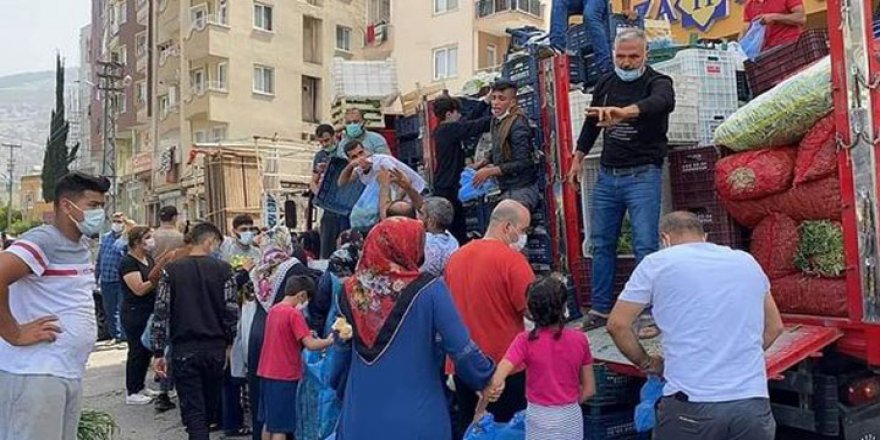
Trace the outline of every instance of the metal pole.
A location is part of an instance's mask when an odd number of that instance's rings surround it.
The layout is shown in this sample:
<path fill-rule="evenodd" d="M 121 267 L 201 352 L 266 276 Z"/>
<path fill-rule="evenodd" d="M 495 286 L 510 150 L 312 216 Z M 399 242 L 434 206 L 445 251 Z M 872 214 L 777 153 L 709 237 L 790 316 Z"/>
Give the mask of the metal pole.
<path fill-rule="evenodd" d="M 14 176 L 13 178 L 15 162 L 14 151 L 23 147 L 19 144 L 13 144 L 5 143 L 1 146 L 9 149 L 8 173 L 8 197 L 6 230 L 8 231 L 12 223 L 12 206 L 13 188 Z"/>

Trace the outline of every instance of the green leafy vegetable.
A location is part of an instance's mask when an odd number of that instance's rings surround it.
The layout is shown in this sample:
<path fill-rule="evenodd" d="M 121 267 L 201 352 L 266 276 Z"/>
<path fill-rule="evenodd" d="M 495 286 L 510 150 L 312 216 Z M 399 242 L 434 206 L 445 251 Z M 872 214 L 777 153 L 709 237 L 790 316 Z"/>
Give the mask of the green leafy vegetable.
<path fill-rule="evenodd" d="M 841 276 L 845 269 L 845 261 L 843 239 L 843 234 L 840 224 L 829 221 L 805 221 L 800 227 L 801 243 L 795 261 L 796 267 L 807 274 L 832 278 Z"/>
<path fill-rule="evenodd" d="M 108 413 L 94 410 L 84 410 L 81 415 L 77 433 L 77 440 L 112 440 L 118 428 L 112 416 Z"/>

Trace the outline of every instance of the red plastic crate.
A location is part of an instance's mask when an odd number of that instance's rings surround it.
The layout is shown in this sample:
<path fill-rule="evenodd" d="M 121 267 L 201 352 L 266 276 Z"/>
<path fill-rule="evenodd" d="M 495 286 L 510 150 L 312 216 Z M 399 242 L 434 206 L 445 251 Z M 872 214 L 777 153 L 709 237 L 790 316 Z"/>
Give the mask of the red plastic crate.
<path fill-rule="evenodd" d="M 592 257 L 581 257 L 578 262 L 579 269 L 573 275 L 579 304 L 583 307 L 589 306 L 591 302 Z M 616 272 L 613 291 L 615 298 L 624 289 L 625 285 L 636 266 L 634 256 L 618 256 L 616 266 Z"/>
<path fill-rule="evenodd" d="M 797 73 L 816 61 L 829 54 L 829 48 L 827 31 L 821 30 L 808 30 L 803 32 L 797 41 L 771 49 L 761 54 L 753 61 L 745 61 L 744 66 L 752 96 L 757 96 L 769 90 L 787 78 Z"/>

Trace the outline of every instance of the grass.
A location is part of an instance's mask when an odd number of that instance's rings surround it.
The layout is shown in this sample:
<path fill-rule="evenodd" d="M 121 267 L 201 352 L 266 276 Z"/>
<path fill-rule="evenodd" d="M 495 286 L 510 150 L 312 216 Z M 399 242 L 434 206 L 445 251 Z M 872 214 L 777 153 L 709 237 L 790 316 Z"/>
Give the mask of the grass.
<path fill-rule="evenodd" d="M 801 224 L 800 229 L 801 241 L 795 261 L 796 266 L 804 273 L 823 277 L 838 277 L 842 275 L 845 269 L 845 261 L 843 239 L 843 233 L 840 225 L 830 221 L 806 221 Z"/>
<path fill-rule="evenodd" d="M 109 413 L 86 409 L 82 413 L 77 432 L 77 440 L 112 440 L 117 430 L 117 427 L 113 418 Z"/>

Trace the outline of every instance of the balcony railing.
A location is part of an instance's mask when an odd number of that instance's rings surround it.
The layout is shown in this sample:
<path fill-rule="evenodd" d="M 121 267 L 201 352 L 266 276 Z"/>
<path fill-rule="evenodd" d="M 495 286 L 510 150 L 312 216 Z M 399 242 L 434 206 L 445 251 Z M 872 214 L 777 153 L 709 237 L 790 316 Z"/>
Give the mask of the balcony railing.
<path fill-rule="evenodd" d="M 195 32 L 204 30 L 208 24 L 218 25 L 223 26 L 228 26 L 228 19 L 226 16 L 222 16 L 215 14 L 209 14 L 196 18 L 194 18 L 191 23 L 190 28 L 189 37 Z"/>
<path fill-rule="evenodd" d="M 496 14 L 506 12 L 520 12 L 541 18 L 543 14 L 543 8 L 540 0 L 477 0 L 476 9 L 477 18 L 484 18 Z"/>

